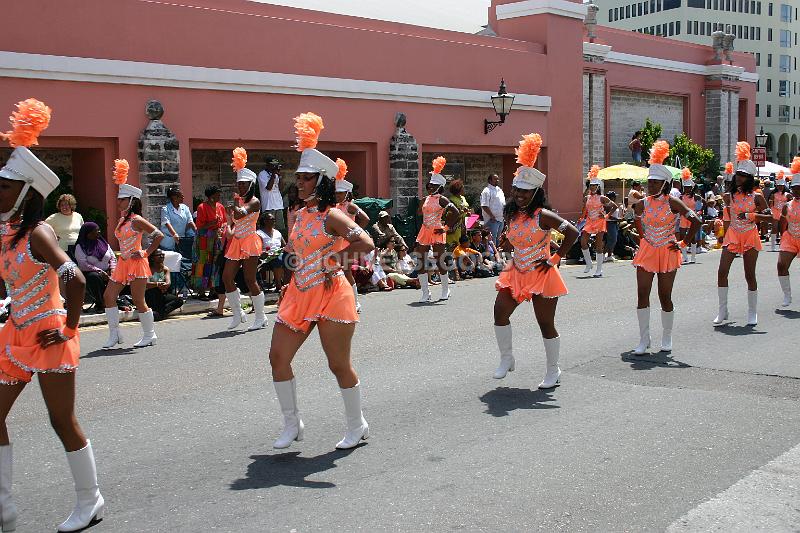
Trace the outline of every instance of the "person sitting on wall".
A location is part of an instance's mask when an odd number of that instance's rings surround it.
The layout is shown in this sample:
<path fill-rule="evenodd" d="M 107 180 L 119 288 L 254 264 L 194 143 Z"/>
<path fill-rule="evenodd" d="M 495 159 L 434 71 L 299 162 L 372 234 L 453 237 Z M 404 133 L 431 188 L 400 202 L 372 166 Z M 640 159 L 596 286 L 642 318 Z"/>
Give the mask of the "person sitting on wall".
<path fill-rule="evenodd" d="M 391 223 L 391 219 L 389 213 L 386 211 L 380 211 L 378 215 L 378 221 L 371 227 L 371 231 L 375 237 L 375 243 L 376 247 L 382 248 L 386 247 L 386 243 L 392 239 L 403 246 L 407 246 L 403 238 Z"/>

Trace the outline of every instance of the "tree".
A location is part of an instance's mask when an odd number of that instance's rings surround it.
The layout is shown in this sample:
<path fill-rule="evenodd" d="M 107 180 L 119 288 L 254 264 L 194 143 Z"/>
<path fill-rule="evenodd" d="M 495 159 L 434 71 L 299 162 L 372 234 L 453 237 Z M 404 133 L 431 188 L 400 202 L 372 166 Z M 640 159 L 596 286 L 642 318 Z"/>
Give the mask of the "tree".
<path fill-rule="evenodd" d="M 642 157 L 645 162 L 648 160 L 650 150 L 655 141 L 660 140 L 663 130 L 662 126 L 660 124 L 652 122 L 650 118 L 647 118 L 644 126 L 641 130 L 642 134 L 641 138 L 642 150 Z"/>
<path fill-rule="evenodd" d="M 716 174 L 719 166 L 719 162 L 713 150 L 704 147 L 694 142 L 684 133 L 681 133 L 674 138 L 670 151 L 670 157 L 674 163 L 676 156 L 679 157 L 682 165 L 689 168 L 696 177 L 703 177 L 710 173 Z"/>

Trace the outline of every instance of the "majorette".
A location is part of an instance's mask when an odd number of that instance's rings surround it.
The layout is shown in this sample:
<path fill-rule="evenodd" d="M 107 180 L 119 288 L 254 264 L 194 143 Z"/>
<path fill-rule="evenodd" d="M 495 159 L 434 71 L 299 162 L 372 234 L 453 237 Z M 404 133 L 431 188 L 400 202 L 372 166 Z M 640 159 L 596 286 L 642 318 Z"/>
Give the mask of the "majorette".
<path fill-rule="evenodd" d="M 340 158 L 337 158 L 336 163 L 339 170 L 336 176 L 335 191 L 337 204 L 336 207 L 346 214 L 349 218 L 358 224 L 361 228 L 366 228 L 370 221 L 369 217 L 362 209 L 352 202 L 353 183 L 345 179 L 348 173 L 348 168 L 346 162 Z M 345 276 L 352 287 L 355 299 L 357 312 L 361 313 L 361 306 L 356 283 L 350 268 L 345 271 Z M 336 248 L 343 249 L 350 244 L 343 240 Z"/>
<path fill-rule="evenodd" d="M 617 210 L 617 204 L 602 194 L 602 182 L 599 177 L 600 166 L 593 165 L 586 176 L 589 181 L 588 193 L 584 198 L 583 217 L 585 224 L 581 233 L 581 248 L 585 263 L 584 273 L 589 273 L 593 267 L 589 245 L 590 235 L 595 235 L 594 245 L 596 254 L 597 267 L 593 277 L 602 277 L 603 273 L 604 245 L 604 238 L 607 226 L 607 212 Z"/>
<path fill-rule="evenodd" d="M 696 186 L 690 168 L 683 168 L 681 183 L 682 193 L 680 199 L 687 207 L 691 212 L 695 213 L 702 208 L 702 199 L 696 192 Z M 688 231 L 693 221 L 682 216 L 680 216 L 678 238 L 687 243 L 687 247 L 681 249 L 682 258 L 682 262 L 692 264 L 696 263 L 697 243 L 696 234 L 689 238 Z"/>
<path fill-rule="evenodd" d="M 789 201 L 782 207 L 781 218 L 779 224 L 782 231 L 780 246 L 780 252 L 777 266 L 778 278 L 784 297 L 782 307 L 788 307 L 792 302 L 789 269 L 793 260 L 800 254 L 800 157 L 794 157 L 791 166 L 792 177 L 791 182 L 791 190 L 792 194 Z"/>
<path fill-rule="evenodd" d="M 775 187 L 769 197 L 768 203 L 770 206 L 772 217 L 770 243 L 770 250 L 774 252 L 777 251 L 777 238 L 780 233 L 780 222 L 784 206 L 792 199 L 793 195 L 787 192 L 787 185 L 784 170 L 779 170 L 776 176 Z"/>

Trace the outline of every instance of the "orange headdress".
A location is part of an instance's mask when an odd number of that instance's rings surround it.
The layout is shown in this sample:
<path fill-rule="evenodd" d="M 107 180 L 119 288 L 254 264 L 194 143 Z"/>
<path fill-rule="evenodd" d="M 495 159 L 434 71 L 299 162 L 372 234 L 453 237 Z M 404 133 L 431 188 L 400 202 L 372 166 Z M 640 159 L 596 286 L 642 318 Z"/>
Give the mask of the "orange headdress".
<path fill-rule="evenodd" d="M 128 178 L 129 170 L 129 162 L 125 159 L 115 159 L 114 161 L 113 182 L 117 185 L 121 185 L 126 183 Z"/>
<path fill-rule="evenodd" d="M 794 157 L 792 162 L 791 165 L 790 169 L 793 175 L 795 175 L 800 174 L 800 157 Z"/>
<path fill-rule="evenodd" d="M 725 166 L 725 173 L 731 175 L 734 173 L 734 167 L 732 162 L 727 162 Z"/>
<path fill-rule="evenodd" d="M 312 149 L 316 148 L 321 131 L 324 127 L 322 117 L 310 112 L 300 114 L 300 115 L 294 118 L 295 122 L 296 144 L 297 150 L 301 152 L 306 149 Z"/>
<path fill-rule="evenodd" d="M 13 130 L 4 133 L 0 133 L 0 137 L 8 141 L 11 147 L 24 147 L 28 148 L 38 144 L 38 137 L 49 125 L 51 114 L 51 109 L 42 102 L 33 98 L 29 98 L 16 104 L 17 108 L 9 118 Z"/>
<path fill-rule="evenodd" d="M 517 163 L 526 167 L 534 167 L 539 155 L 543 141 L 541 136 L 537 133 L 531 133 L 533 134 L 523 135 L 518 147 L 514 150 L 517 156 Z"/>
<path fill-rule="evenodd" d="M 785 179 L 785 173 L 783 170 L 779 170 L 776 175 L 776 180 L 781 180 Z"/>
<path fill-rule="evenodd" d="M 336 165 L 338 166 L 339 170 L 336 176 L 336 180 L 344 180 L 348 172 L 348 168 L 346 162 L 340 158 L 336 158 Z"/>
<path fill-rule="evenodd" d="M 446 165 L 446 159 L 442 156 L 437 156 L 432 162 L 432 170 L 434 174 L 440 174 Z"/>
<path fill-rule="evenodd" d="M 247 154 L 246 150 L 242 147 L 238 147 L 233 150 L 232 162 L 231 165 L 233 169 L 237 173 L 246 167 L 247 161 Z"/>
<path fill-rule="evenodd" d="M 689 168 L 685 166 L 682 170 L 682 180 L 688 180 L 692 178 L 692 174 Z"/>
<path fill-rule="evenodd" d="M 599 174 L 600 168 L 598 165 L 593 165 L 588 172 L 587 177 L 588 178 L 590 179 L 597 178 Z"/>
<path fill-rule="evenodd" d="M 737 142 L 736 151 L 737 161 L 743 161 L 751 159 L 751 149 L 750 144 L 744 141 L 739 141 L 741 142 Z"/>
<path fill-rule="evenodd" d="M 649 164 L 656 164 L 663 165 L 664 161 L 668 157 L 670 148 L 668 142 L 663 140 L 659 140 L 654 143 L 650 151 L 650 155 Z"/>

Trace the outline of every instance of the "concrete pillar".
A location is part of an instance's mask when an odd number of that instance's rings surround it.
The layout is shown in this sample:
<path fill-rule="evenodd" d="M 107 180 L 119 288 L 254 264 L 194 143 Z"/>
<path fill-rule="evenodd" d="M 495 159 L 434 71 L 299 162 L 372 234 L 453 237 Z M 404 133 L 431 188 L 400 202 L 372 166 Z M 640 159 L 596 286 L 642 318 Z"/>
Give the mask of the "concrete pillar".
<path fill-rule="evenodd" d="M 412 198 L 418 196 L 419 188 L 419 155 L 418 144 L 414 137 L 405 130 L 406 118 L 404 114 L 398 113 L 395 120 L 396 128 L 395 133 L 391 139 L 389 147 L 390 181 L 390 193 L 393 203 L 395 214 L 405 216 L 412 213 L 407 212 Z"/>
<path fill-rule="evenodd" d="M 606 134 L 607 128 L 606 119 L 607 115 L 606 102 L 606 77 L 603 71 L 588 71 L 583 73 L 583 171 L 584 176 L 592 165 L 607 166 L 606 157 Z"/>
<path fill-rule="evenodd" d="M 138 143 L 138 151 L 140 187 L 143 191 L 143 216 L 149 221 L 158 227 L 160 223 L 160 210 L 167 203 L 166 190 L 169 186 L 180 184 L 179 177 L 180 161 L 178 140 L 161 120 L 164 110 L 160 102 L 152 100 L 147 103 L 146 110 L 149 121 L 147 125 L 140 135 Z M 191 190 L 185 193 L 191 195 Z"/>
<path fill-rule="evenodd" d="M 721 162 L 735 161 L 735 146 L 739 140 L 739 94 L 737 88 L 725 82 L 738 77 L 734 71 L 730 74 L 708 76 L 705 89 L 706 136 L 705 141 L 705 146 L 713 150 L 719 157 Z"/>

